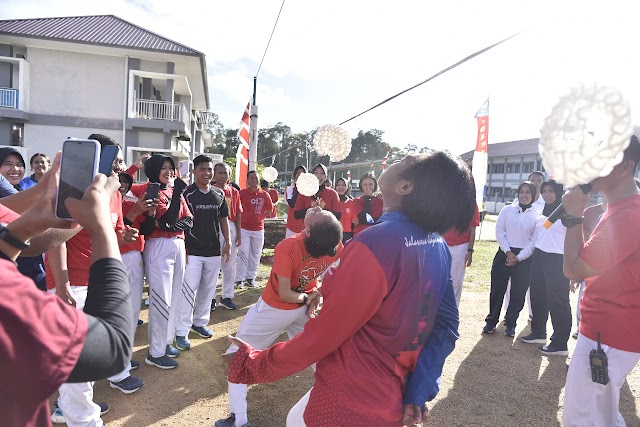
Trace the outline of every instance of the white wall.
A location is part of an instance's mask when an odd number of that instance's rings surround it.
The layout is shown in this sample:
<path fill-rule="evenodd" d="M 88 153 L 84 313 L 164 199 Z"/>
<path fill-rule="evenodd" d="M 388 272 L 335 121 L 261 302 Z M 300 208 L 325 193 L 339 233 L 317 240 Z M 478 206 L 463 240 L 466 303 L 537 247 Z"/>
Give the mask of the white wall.
<path fill-rule="evenodd" d="M 100 133 L 112 138 L 117 142 L 121 142 L 122 136 L 122 132 L 118 131 L 99 129 L 91 129 L 55 126 L 35 125 L 27 123 L 25 125 L 24 145 L 28 148 L 29 155 L 36 152 L 41 152 L 48 155 L 52 160 L 56 152 L 62 149 L 63 142 L 69 137 L 82 138 L 86 138 L 93 133 Z"/>
<path fill-rule="evenodd" d="M 30 66 L 30 113 L 122 120 L 123 116 L 125 89 L 125 58 L 36 48 L 29 48 L 28 55 Z"/>
<path fill-rule="evenodd" d="M 163 149 L 171 147 L 165 147 L 165 134 L 157 132 L 138 132 L 138 147 L 153 148 Z"/>
<path fill-rule="evenodd" d="M 140 70 L 154 72 L 163 73 L 167 73 L 167 62 L 162 62 L 146 60 L 140 60 Z"/>

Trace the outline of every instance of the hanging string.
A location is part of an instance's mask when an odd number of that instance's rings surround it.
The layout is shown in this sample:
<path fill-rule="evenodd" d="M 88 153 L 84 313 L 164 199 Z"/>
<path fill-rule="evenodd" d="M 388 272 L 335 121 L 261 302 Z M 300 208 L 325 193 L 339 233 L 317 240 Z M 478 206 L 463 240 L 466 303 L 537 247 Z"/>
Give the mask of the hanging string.
<path fill-rule="evenodd" d="M 285 0 L 283 0 L 280 9 L 273 27 L 272 32 L 270 36 L 267 44 L 261 61 L 257 71 L 255 75 L 255 77 L 257 77 L 259 73 L 264 60 L 271 41 L 274 33 L 281 13 L 285 2 Z"/>

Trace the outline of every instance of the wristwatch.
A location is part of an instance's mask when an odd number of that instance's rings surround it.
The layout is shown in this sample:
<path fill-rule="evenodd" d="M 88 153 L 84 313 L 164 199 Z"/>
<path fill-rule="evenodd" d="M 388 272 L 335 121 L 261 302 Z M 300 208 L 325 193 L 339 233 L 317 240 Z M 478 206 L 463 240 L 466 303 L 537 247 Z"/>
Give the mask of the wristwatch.
<path fill-rule="evenodd" d="M 469 252 L 473 253 L 474 251 L 474 249 L 472 248 L 468 248 L 468 252 Z"/>
<path fill-rule="evenodd" d="M 13 247 L 22 251 L 29 248 L 30 244 L 28 242 L 24 242 L 16 238 L 7 228 L 7 224 L 3 223 L 0 223 L 0 240 L 2 240 Z"/>
<path fill-rule="evenodd" d="M 576 217 L 569 214 L 567 214 L 560 218 L 562 219 L 561 220 L 563 225 L 568 228 L 573 226 L 578 225 L 583 223 L 583 217 Z"/>
<path fill-rule="evenodd" d="M 308 296 L 305 292 L 303 295 L 303 303 L 302 301 L 301 305 L 306 305 L 308 300 Z"/>

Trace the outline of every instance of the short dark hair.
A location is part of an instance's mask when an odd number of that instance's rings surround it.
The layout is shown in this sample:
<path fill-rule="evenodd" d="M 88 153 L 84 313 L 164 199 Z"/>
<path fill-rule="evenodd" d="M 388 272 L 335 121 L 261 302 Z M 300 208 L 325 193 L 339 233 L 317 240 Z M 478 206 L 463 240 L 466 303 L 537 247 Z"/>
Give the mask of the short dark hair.
<path fill-rule="evenodd" d="M 220 163 L 216 163 L 214 166 L 214 172 L 220 167 L 224 167 L 226 171 L 229 166 L 225 163 L 221 162 Z"/>
<path fill-rule="evenodd" d="M 269 183 L 265 180 L 263 179 L 261 180 L 260 181 L 260 187 L 262 188 L 267 187 L 267 188 L 269 187 Z"/>
<path fill-rule="evenodd" d="M 199 155 L 193 159 L 193 162 L 194 168 L 198 166 L 201 163 L 206 163 L 211 162 L 212 164 L 212 160 L 211 157 L 204 155 Z"/>
<path fill-rule="evenodd" d="M 538 175 L 542 177 L 543 181 L 546 179 L 544 172 L 538 171 L 532 171 L 528 176 L 528 180 L 530 180 L 533 175 Z"/>
<path fill-rule="evenodd" d="M 339 221 L 336 219 L 334 220 L 325 220 L 317 221 L 309 228 L 309 235 L 304 240 L 305 247 L 310 256 L 314 258 L 319 258 L 323 256 L 336 256 L 337 248 L 342 240 L 343 234 L 342 227 Z"/>
<path fill-rule="evenodd" d="M 92 139 L 98 141 L 103 149 L 106 146 L 110 146 L 114 145 L 119 147 L 121 149 L 123 148 L 112 138 L 108 136 L 101 134 L 91 134 L 88 138 L 88 139 Z"/>
<path fill-rule="evenodd" d="M 373 174 L 368 172 L 360 176 L 360 180 L 358 186 L 361 192 L 364 192 L 362 185 L 363 180 L 367 179 L 371 179 L 374 183 L 374 187 L 373 192 L 375 193 L 378 189 L 378 184 L 377 180 Z"/>
<path fill-rule="evenodd" d="M 32 165 L 36 157 L 43 157 L 49 164 L 51 163 L 50 159 L 46 154 L 40 153 L 36 153 L 31 156 L 29 164 Z"/>
<path fill-rule="evenodd" d="M 636 135 L 632 135 L 630 141 L 629 146 L 624 150 L 623 159 L 622 161 L 633 161 L 635 166 L 633 169 L 637 171 L 640 160 L 640 141 Z"/>
<path fill-rule="evenodd" d="M 401 199 L 402 209 L 409 218 L 426 232 L 437 232 L 441 234 L 452 228 L 461 232 L 467 229 L 475 212 L 476 207 L 474 182 L 468 166 L 459 158 L 452 156 L 449 152 L 433 150 L 427 153 L 417 155 L 414 162 L 401 173 L 401 177 L 414 183 L 412 192 Z"/>
<path fill-rule="evenodd" d="M 252 170 L 247 173 L 247 178 L 252 174 L 256 174 L 257 177 L 257 172 L 254 170 Z"/>

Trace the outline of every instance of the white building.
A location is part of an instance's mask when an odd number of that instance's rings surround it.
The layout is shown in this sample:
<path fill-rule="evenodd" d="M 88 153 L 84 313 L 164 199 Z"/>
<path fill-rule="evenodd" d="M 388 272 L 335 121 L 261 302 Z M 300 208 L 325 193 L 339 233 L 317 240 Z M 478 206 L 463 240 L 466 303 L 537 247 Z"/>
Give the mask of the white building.
<path fill-rule="evenodd" d="M 63 141 L 68 137 L 86 138 L 93 133 L 109 135 L 124 146 L 127 163 L 132 163 L 142 152 L 167 153 L 177 160 L 192 159 L 210 143 L 209 136 L 205 131 L 209 116 L 209 101 L 206 64 L 204 54 L 114 16 L 96 16 L 8 20 L 0 20 L 0 145 L 25 146 L 29 154 L 40 152 L 50 155 L 61 149 Z"/>

